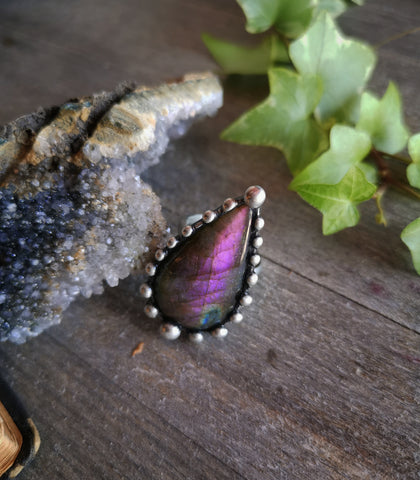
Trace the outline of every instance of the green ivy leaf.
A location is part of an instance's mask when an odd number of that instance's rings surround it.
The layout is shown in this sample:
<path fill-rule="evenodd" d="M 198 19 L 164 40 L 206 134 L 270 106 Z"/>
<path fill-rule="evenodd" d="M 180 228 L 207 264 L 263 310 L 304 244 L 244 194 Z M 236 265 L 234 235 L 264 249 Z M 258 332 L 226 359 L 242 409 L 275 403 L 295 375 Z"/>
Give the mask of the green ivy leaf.
<path fill-rule="evenodd" d="M 320 13 L 323 11 L 327 11 L 334 17 L 341 15 L 347 8 L 346 3 L 342 0 L 318 0 L 318 5 L 316 8 L 315 14 Z"/>
<path fill-rule="evenodd" d="M 286 47 L 276 34 L 264 39 L 260 44 L 253 48 L 249 48 L 216 38 L 208 34 L 203 34 L 202 39 L 208 49 L 214 58 L 226 74 L 242 74 L 246 75 L 259 74 L 266 74 L 269 68 L 277 63 L 285 63 L 290 61 Z"/>
<path fill-rule="evenodd" d="M 405 148 L 409 134 L 403 118 L 402 105 L 400 94 L 395 84 L 391 82 L 386 92 L 380 101 L 374 95 L 369 92 L 364 92 L 361 99 L 360 116 L 356 128 L 367 132 L 370 136 L 373 144 L 376 149 L 390 154 L 394 154 Z"/>
<path fill-rule="evenodd" d="M 353 226 L 357 224 L 360 218 L 360 214 L 357 208 L 358 204 L 371 198 L 374 194 L 376 190 L 376 186 L 368 182 L 363 172 L 354 165 L 336 185 L 327 185 L 317 184 L 313 185 L 307 184 L 302 185 L 297 188 L 297 192 L 303 199 L 323 213 L 323 222 L 322 227 L 324 235 L 333 234 L 345 228 Z"/>
<path fill-rule="evenodd" d="M 344 125 L 336 125 L 331 129 L 330 140 L 330 149 L 309 165 L 292 181 L 289 188 L 295 191 L 306 201 L 323 213 L 323 234 L 328 235 L 334 233 L 344 228 L 356 225 L 360 217 L 357 206 L 360 203 L 371 198 L 376 190 L 376 186 L 367 180 L 365 173 L 359 166 L 364 158 L 368 155 L 371 147 L 369 136 L 365 133 Z M 370 176 L 374 173 L 367 168 Z"/>
<path fill-rule="evenodd" d="M 323 12 L 303 36 L 291 44 L 289 53 L 294 65 L 301 74 L 306 75 L 311 74 L 320 76 L 323 82 L 324 92 L 316 112 L 322 123 L 330 124 L 354 120 L 357 109 L 361 91 L 372 73 L 375 63 L 375 55 L 372 49 L 364 43 L 346 38 L 341 34 L 334 21 L 329 14 Z"/>
<path fill-rule="evenodd" d="M 247 112 L 226 129 L 222 134 L 223 139 L 243 144 L 272 146 L 284 151 L 290 170 L 295 174 L 301 170 L 307 165 L 327 147 L 328 141 L 325 133 L 311 117 L 311 113 L 317 104 L 322 94 L 322 89 L 319 79 L 314 76 L 303 77 L 289 70 L 282 68 L 269 69 L 270 95 L 264 102 Z"/>
<path fill-rule="evenodd" d="M 249 33 L 258 33 L 263 32 L 274 26 L 281 33 L 290 38 L 295 38 L 304 32 L 307 28 L 312 20 L 315 7 L 315 2 L 311 0 L 237 0 L 246 15 L 247 21 L 246 28 Z"/>
<path fill-rule="evenodd" d="M 363 162 L 358 164 L 358 168 L 362 170 L 365 175 L 366 179 L 371 183 L 375 184 L 376 186 L 379 182 L 379 175 L 378 168 L 370 163 Z"/>
<path fill-rule="evenodd" d="M 280 0 L 237 0 L 243 11 L 247 19 L 246 30 L 250 33 L 259 33 L 268 30 L 275 22 L 279 6 Z"/>
<path fill-rule="evenodd" d="M 368 154 L 371 147 L 371 143 L 369 137 L 366 133 L 358 131 L 351 127 L 338 124 L 331 129 L 330 138 L 330 148 L 317 159 L 306 167 L 292 182 L 288 188 L 296 191 L 300 186 L 305 185 L 325 184 L 330 185 L 336 184 L 342 180 L 349 170 L 363 160 Z"/>
<path fill-rule="evenodd" d="M 278 35 L 274 34 L 270 37 L 271 39 L 271 52 L 270 50 L 271 63 L 270 67 L 274 67 L 276 64 L 285 63 L 291 64 L 290 57 L 289 58 L 288 48 Z"/>
<path fill-rule="evenodd" d="M 420 188 L 420 133 L 417 133 L 410 138 L 408 142 L 408 151 L 413 163 L 408 166 L 407 171 L 407 177 L 410 183 L 413 187 Z"/>
<path fill-rule="evenodd" d="M 401 239 L 406 245 L 409 249 L 411 253 L 414 266 L 418 274 L 420 275 L 420 217 L 407 225 L 401 234 Z"/>

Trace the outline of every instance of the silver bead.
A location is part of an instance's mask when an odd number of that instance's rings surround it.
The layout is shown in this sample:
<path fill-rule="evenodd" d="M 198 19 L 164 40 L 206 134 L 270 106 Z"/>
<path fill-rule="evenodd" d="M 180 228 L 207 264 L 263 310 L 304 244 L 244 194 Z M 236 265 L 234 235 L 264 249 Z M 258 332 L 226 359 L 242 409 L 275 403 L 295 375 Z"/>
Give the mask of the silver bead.
<path fill-rule="evenodd" d="M 155 258 L 157 261 L 161 261 L 165 258 L 166 254 L 165 253 L 162 249 L 157 249 L 155 253 Z"/>
<path fill-rule="evenodd" d="M 158 311 L 157 308 L 152 305 L 147 305 L 144 307 L 144 311 L 146 315 L 150 318 L 154 318 L 158 315 Z"/>
<path fill-rule="evenodd" d="M 236 201 L 231 198 L 229 198 L 225 200 L 223 204 L 223 209 L 226 213 L 227 212 L 231 210 L 236 207 L 237 203 Z"/>
<path fill-rule="evenodd" d="M 145 269 L 146 273 L 150 276 L 154 276 L 156 272 L 156 266 L 154 264 L 150 263 L 146 265 Z"/>
<path fill-rule="evenodd" d="M 255 221 L 255 229 L 259 231 L 260 230 L 264 227 L 265 223 L 264 219 L 262 217 L 258 217 Z"/>
<path fill-rule="evenodd" d="M 190 225 L 186 225 L 183 229 L 182 231 L 182 235 L 185 237 L 189 237 L 193 232 L 193 228 Z"/>
<path fill-rule="evenodd" d="M 140 293 L 143 298 L 150 298 L 152 295 L 152 290 L 150 286 L 147 284 L 145 283 L 140 286 Z"/>
<path fill-rule="evenodd" d="M 244 200 L 247 205 L 251 208 L 259 208 L 264 202 L 266 198 L 266 196 L 265 192 L 263 188 L 259 186 L 250 186 L 245 192 L 244 196 Z"/>
<path fill-rule="evenodd" d="M 221 326 L 212 331 L 212 335 L 217 338 L 223 338 L 227 336 L 228 332 L 227 328 Z"/>
<path fill-rule="evenodd" d="M 194 343 L 201 343 L 203 340 L 203 334 L 200 332 L 189 333 L 189 339 Z"/>
<path fill-rule="evenodd" d="M 168 324 L 163 324 L 160 329 L 160 332 L 163 337 L 168 340 L 173 340 L 177 339 L 180 335 L 181 331 L 179 327 L 175 325 L 167 323 Z"/>
<path fill-rule="evenodd" d="M 249 286 L 251 286 L 255 285 L 258 281 L 258 275 L 255 273 L 253 273 L 247 278 L 247 282 Z"/>
<path fill-rule="evenodd" d="M 261 259 L 260 255 L 256 254 L 252 256 L 251 255 L 250 261 L 251 265 L 255 267 L 259 265 L 261 261 Z"/>
<path fill-rule="evenodd" d="M 256 236 L 253 242 L 253 246 L 256 248 L 258 248 L 262 246 L 263 242 L 263 238 L 261 236 L 257 236 L 257 238 Z"/>
<path fill-rule="evenodd" d="M 253 300 L 251 296 L 247 295 L 246 295 L 241 298 L 240 302 L 242 306 L 247 306 L 251 305 L 251 304 Z"/>
<path fill-rule="evenodd" d="M 237 324 L 243 321 L 243 315 L 240 313 L 238 312 L 231 315 L 230 319 L 233 323 Z"/>
<path fill-rule="evenodd" d="M 176 237 L 170 237 L 167 242 L 167 247 L 169 248 L 173 248 L 177 245 L 178 241 L 177 241 Z"/>
<path fill-rule="evenodd" d="M 209 210 L 204 213 L 202 218 L 205 223 L 211 223 L 216 217 L 216 215 L 214 211 Z"/>

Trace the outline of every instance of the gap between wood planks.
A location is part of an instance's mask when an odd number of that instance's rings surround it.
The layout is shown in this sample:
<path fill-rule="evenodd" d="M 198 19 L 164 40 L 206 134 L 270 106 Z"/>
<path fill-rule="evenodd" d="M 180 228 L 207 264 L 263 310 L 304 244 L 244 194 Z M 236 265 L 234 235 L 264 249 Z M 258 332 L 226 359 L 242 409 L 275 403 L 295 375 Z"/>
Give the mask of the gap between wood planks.
<path fill-rule="evenodd" d="M 279 267 L 296 275 L 303 279 L 308 281 L 315 285 L 324 289 L 332 293 L 369 311 L 374 313 L 391 322 L 411 332 L 420 333 L 415 328 L 411 328 L 406 325 L 400 323 L 396 320 L 392 318 L 387 316 L 375 309 L 357 301 L 339 292 L 328 286 L 318 282 L 311 278 L 304 275 L 303 274 L 292 269 L 263 255 L 259 255 L 264 259 L 271 262 Z"/>

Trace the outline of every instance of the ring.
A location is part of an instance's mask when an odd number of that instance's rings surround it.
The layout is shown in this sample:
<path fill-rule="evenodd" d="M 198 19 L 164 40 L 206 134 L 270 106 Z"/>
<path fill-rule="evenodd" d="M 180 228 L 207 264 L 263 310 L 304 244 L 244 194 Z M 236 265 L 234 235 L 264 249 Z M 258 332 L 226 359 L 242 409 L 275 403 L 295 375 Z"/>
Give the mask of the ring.
<path fill-rule="evenodd" d="M 265 191 L 259 186 L 250 186 L 241 197 L 226 199 L 222 205 L 215 209 L 205 211 L 199 220 L 184 227 L 179 235 L 169 238 L 165 247 L 157 249 L 154 255 L 155 261 L 145 267 L 150 280 L 140 286 L 140 294 L 148 300 L 144 310 L 147 316 L 154 318 L 160 315 L 163 320 L 160 330 L 162 335 L 170 341 L 179 337 L 182 331 L 186 332 L 191 340 L 198 343 L 203 340 L 203 332 L 209 332 L 220 338 L 225 337 L 228 331 L 225 325 L 229 322 L 240 323 L 243 318 L 241 310 L 252 303 L 252 298 L 249 293 L 250 288 L 258 282 L 258 276 L 255 269 L 259 266 L 261 259 L 257 252 L 263 241 L 260 232 L 264 225 L 264 221 L 260 215 L 260 208 L 266 197 Z"/>

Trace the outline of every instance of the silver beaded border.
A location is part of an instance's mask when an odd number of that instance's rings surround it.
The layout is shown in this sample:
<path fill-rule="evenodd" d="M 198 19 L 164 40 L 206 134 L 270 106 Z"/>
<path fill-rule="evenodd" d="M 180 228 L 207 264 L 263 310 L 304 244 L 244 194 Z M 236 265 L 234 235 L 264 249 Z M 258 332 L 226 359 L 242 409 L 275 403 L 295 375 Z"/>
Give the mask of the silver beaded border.
<path fill-rule="evenodd" d="M 205 330 L 195 329 L 189 329 L 168 319 L 164 319 L 160 329 L 162 336 L 169 340 L 177 339 L 183 331 L 187 332 L 191 341 L 198 344 L 204 339 L 203 332 L 209 332 L 217 338 L 223 338 L 229 333 L 225 325 L 227 322 L 240 323 L 243 319 L 242 309 L 252 304 L 252 298 L 249 294 L 249 289 L 258 282 L 258 275 L 256 271 L 260 264 L 261 258 L 258 251 L 264 241 L 260 233 L 264 225 L 264 221 L 260 214 L 260 208 L 265 199 L 265 192 L 260 186 L 251 186 L 246 190 L 244 195 L 236 198 L 227 198 L 222 205 L 213 210 L 208 210 L 204 212 L 201 219 L 183 228 L 180 234 L 169 238 L 165 247 L 157 249 L 154 255 L 155 261 L 146 265 L 146 272 L 150 279 L 140 286 L 140 295 L 148 301 L 144 308 L 145 314 L 151 318 L 156 318 L 160 313 L 153 299 L 153 291 L 155 278 L 162 262 L 176 253 L 177 247 L 181 246 L 188 238 L 200 229 L 215 221 L 223 215 L 242 205 L 247 204 L 252 212 L 250 235 L 247 248 L 247 264 L 241 288 L 237 295 L 235 306 L 222 323 Z"/>

